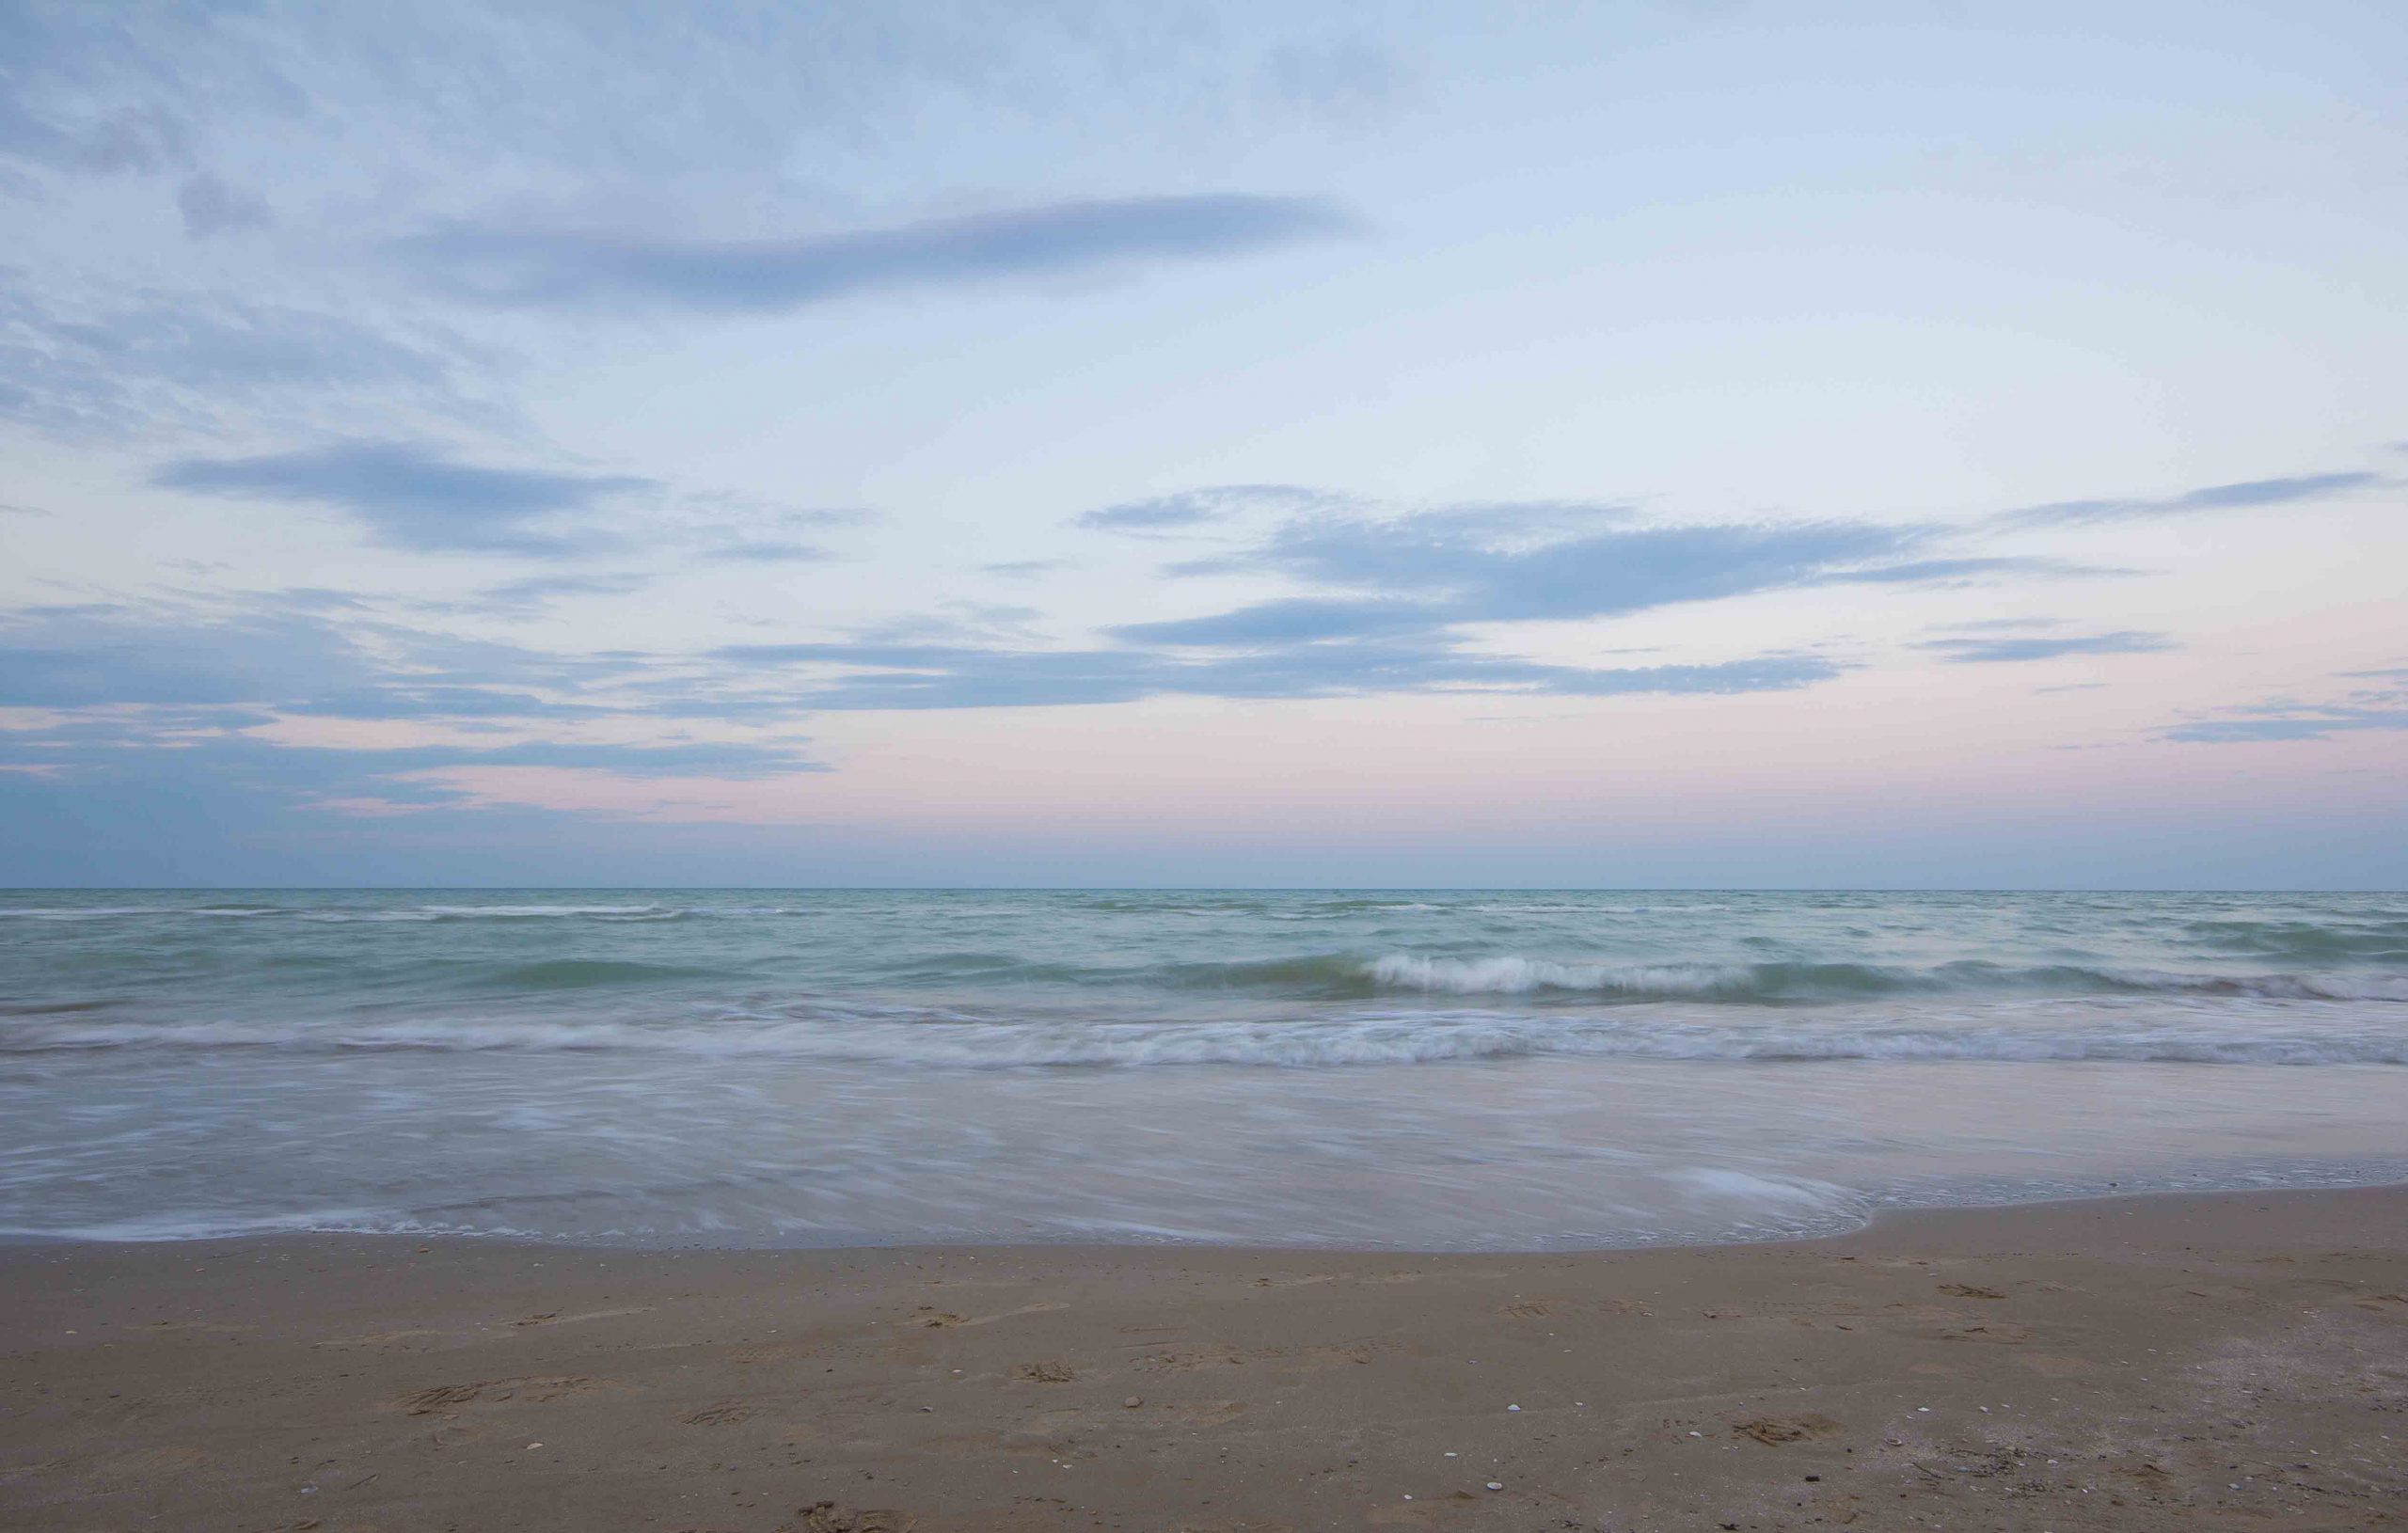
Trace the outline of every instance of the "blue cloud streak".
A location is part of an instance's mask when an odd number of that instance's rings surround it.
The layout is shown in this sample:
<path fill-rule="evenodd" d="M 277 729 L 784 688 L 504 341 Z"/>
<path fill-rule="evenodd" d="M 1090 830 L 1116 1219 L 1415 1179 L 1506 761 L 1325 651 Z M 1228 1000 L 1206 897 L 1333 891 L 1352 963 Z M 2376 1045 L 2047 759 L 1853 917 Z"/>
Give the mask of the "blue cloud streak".
<path fill-rule="evenodd" d="M 453 462 L 426 448 L 405 443 L 360 441 L 305 451 L 232 459 L 186 459 L 156 470 L 151 482 L 162 487 L 209 494 L 328 505 L 354 514 L 383 542 L 416 550 L 547 555 L 576 552 L 599 545 L 590 530 L 544 530 L 530 525 L 549 514 L 582 510 L 610 496 L 657 488 L 648 479 L 488 467 Z"/>
<path fill-rule="evenodd" d="M 1504 691 L 1593 696 L 1650 693 L 1719 695 L 1794 689 L 1836 677 L 1843 668 L 1818 656 L 1776 655 L 1718 664 L 1593 669 L 1466 653 L 1446 641 L 1417 638 L 1279 644 L 1250 654 L 1199 658 L 1144 650 L 1008 651 L 960 646 L 836 642 L 730 646 L 711 653 L 711 659 L 742 671 L 811 672 L 778 686 L 775 693 L 794 708 L 819 711 L 1085 705 L 1124 703 L 1162 694 L 1258 699 L 1318 698 L 1386 692 Z"/>
<path fill-rule="evenodd" d="M 2259 508 L 2321 499 L 2385 482 L 2382 475 L 2365 471 L 2346 471 L 2268 479 L 2201 487 L 2171 498 L 2099 499 L 2053 503 L 2005 513 L 1993 519 L 1995 526 L 2009 529 L 2088 525 L 2226 510 Z"/>
<path fill-rule="evenodd" d="M 2129 630 L 2089 635 L 2052 637 L 1962 638 L 1929 640 L 1919 647 L 1938 654 L 1949 663 L 2022 663 L 2077 656 L 2128 655 L 2162 652 L 2178 647 L 2163 635 Z"/>
<path fill-rule="evenodd" d="M 1324 199 L 1226 194 L 1067 202 L 803 239 L 706 242 L 458 227 L 397 242 L 394 251 L 430 279 L 462 296 L 511 307 L 550 307 L 632 300 L 709 310 L 755 311 L 786 309 L 878 290 L 930 287 L 1077 272 L 1134 263 L 1228 256 L 1347 232 L 1354 220 Z"/>

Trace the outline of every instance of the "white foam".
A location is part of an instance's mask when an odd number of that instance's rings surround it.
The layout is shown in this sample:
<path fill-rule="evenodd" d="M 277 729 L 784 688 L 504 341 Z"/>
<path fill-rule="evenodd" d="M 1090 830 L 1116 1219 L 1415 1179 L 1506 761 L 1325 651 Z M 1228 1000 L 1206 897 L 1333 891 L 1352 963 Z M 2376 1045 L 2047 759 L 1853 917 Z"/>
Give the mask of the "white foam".
<path fill-rule="evenodd" d="M 1463 959 L 1424 957 L 1411 955 L 1389 955 L 1371 961 L 1367 970 L 1376 983 L 1396 988 L 1461 994 L 1516 994 L 1549 989 L 1660 994 L 1703 994 L 1749 983 L 1750 970 L 1725 966 L 1611 966 L 1573 964 L 1513 956 Z"/>

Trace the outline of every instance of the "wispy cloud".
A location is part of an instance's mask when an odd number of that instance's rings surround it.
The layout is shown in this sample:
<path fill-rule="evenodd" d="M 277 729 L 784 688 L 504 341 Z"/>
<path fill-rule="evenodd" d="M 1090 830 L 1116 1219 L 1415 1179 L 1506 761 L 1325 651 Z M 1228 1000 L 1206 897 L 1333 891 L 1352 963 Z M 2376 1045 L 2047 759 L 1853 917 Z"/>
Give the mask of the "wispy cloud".
<path fill-rule="evenodd" d="M 600 708 L 561 700 L 626 672 L 631 662 L 553 656 L 515 646 L 416 631 L 375 618 L 341 593 L 302 592 L 254 595 L 241 611 L 193 611 L 108 604 L 28 608 L 0 617 L 0 705 L 71 710 L 239 704 L 293 713 L 399 719 L 588 717 Z M 489 597 L 540 600 L 554 582 L 531 582 L 527 591 L 487 593 Z"/>
<path fill-rule="evenodd" d="M 2046 557 L 1990 556 L 1917 560 L 1833 574 L 1825 583 L 1838 583 L 1947 586 L 1970 586 L 2004 577 L 2099 577 L 2134 575 L 2134 570 L 2086 564 Z"/>
<path fill-rule="evenodd" d="M 2211 717 L 2190 719 L 2161 732 L 2162 738 L 2191 743 L 2226 744 L 2265 743 L 2324 739 L 2336 735 L 2378 731 L 2408 731 L 2408 685 L 2353 689 L 2335 701 L 2312 702 L 2286 699 L 2229 707 Z M 2342 676 L 2408 681 L 2408 671 L 2341 672 Z"/>
<path fill-rule="evenodd" d="M 1994 525 L 2007 529 L 2092 525 L 2226 510 L 2260 508 L 2322 499 L 2385 482 L 2382 475 L 2367 471 L 2341 471 L 2210 485 L 2168 498 L 2083 500 L 2041 505 L 2005 513 L 1994 519 Z"/>
<path fill-rule="evenodd" d="M 945 709 L 1106 704 L 1164 695 L 1259 699 L 1318 698 L 1389 692 L 1492 691 L 1597 696 L 1648 693 L 1721 695 L 1794 689 L 1835 677 L 1843 668 L 1821 656 L 1779 655 L 1715 664 L 1588 669 L 1472 653 L 1443 640 L 1417 637 L 1279 644 L 1245 654 L 1214 656 L 1138 649 L 1041 651 L 949 645 L 841 642 L 728 646 L 710 657 L 740 671 L 784 674 L 774 688 L 793 708 L 814 710 Z"/>
<path fill-rule="evenodd" d="M 2125 630 L 2083 635 L 1937 639 L 1924 642 L 1918 647 L 1936 653 L 1950 663 L 2019 663 L 2049 660 L 2067 656 L 2131 655 L 2169 651 L 2179 647 L 2162 634 Z"/>
<path fill-rule="evenodd" d="M 431 605 L 517 616 L 541 610 L 563 599 L 581 596 L 611 597 L 629 594 L 650 584 L 649 576 L 623 573 L 585 575 L 551 575 L 512 581 L 486 588 L 467 603 Z"/>
<path fill-rule="evenodd" d="M 1070 566 L 1069 561 L 1061 560 L 1041 559 L 990 562 L 976 566 L 979 573 L 1010 579 L 1029 579 Z"/>
<path fill-rule="evenodd" d="M 0 97 L 0 158 L 45 169 L 86 174 L 146 173 L 190 163 L 189 127 L 179 116 L 155 106 L 121 107 L 96 114 L 39 114 L 27 107 L 20 91 L 12 89 Z"/>
<path fill-rule="evenodd" d="M 1118 625 L 1104 632 L 1127 650 L 1012 656 L 1004 667 L 962 654 L 875 655 L 825 648 L 773 652 L 865 670 L 834 688 L 846 704 L 976 705 L 962 699 L 1002 695 L 1007 672 L 1043 676 L 1042 696 L 1112 700 L 1159 691 L 1262 696 L 1497 688 L 1584 696 L 1650 690 L 1729 692 L 1787 688 L 1830 678 L 1842 668 L 1817 656 L 1782 655 L 1712 665 L 1590 669 L 1519 659 L 1471 648 L 1469 630 L 1624 616 L 1672 605 L 1734 599 L 1774 591 L 1846 583 L 1947 586 L 2004 578 L 2099 574 L 2089 567 L 2040 558 L 1933 556 L 1948 533 L 1938 528 L 1851 522 L 1657 526 L 1634 524 L 1629 507 L 1611 502 L 1468 502 L 1377 516 L 1343 497 L 1283 486 L 1202 491 L 1090 513 L 1082 523 L 1117 530 L 1219 520 L 1224 498 L 1275 491 L 1294 506 L 1287 518 L 1244 546 L 1169 566 L 1172 575 L 1263 575 L 1316 590 L 1199 614 Z M 1951 659 L 2003 659 L 2159 646 L 2153 635 L 1942 641 Z"/>
<path fill-rule="evenodd" d="M 291 615 L 261 612 L 228 621 L 189 623 L 148 620 L 115 606 L 34 608 L 0 622 L 0 705 L 67 709 L 130 704 L 187 706 L 246 703 L 303 697 L 361 686 L 372 670 L 358 647 L 320 621 Z"/>
<path fill-rule="evenodd" d="M 627 700 L 622 689 L 652 656 L 560 656 L 404 629 L 358 612 L 329 593 L 259 598 L 274 609 L 227 615 L 106 606 L 36 608 L 0 618 L 0 705 L 33 711 L 0 730 L 0 800 L 31 777 L 87 809 L 116 803 L 208 807 L 203 819 L 256 817 L 300 806 L 382 813 L 481 805 L 476 774 L 540 769 L 626 780 L 755 780 L 826 769 L 777 719 L 768 728 L 730 726 L 716 739 L 692 738 L 689 722 L 714 710 Z M 324 743 L 325 725 L 381 724 L 367 745 Z M 293 737 L 293 728 L 314 729 L 320 740 Z"/>
<path fill-rule="evenodd" d="M 541 526 L 546 518 L 589 508 L 609 497 L 658 488 L 652 480 L 476 466 L 456 462 L 425 446 L 393 442 L 351 442 L 313 450 L 234 459 L 187 459 L 161 467 L 151 481 L 160 486 L 206 494 L 325 505 L 351 513 L 382 542 L 416 550 L 557 555 L 592 547 L 599 541 L 589 529 Z"/>
<path fill-rule="evenodd" d="M 272 211 L 263 197 L 248 189 L 233 185 L 217 175 L 206 172 L 190 177 L 179 190 L 177 202 L 188 236 L 204 240 L 219 234 L 269 228 L 275 222 Z"/>
<path fill-rule="evenodd" d="M 1123 502 L 1085 512 L 1074 519 L 1074 525 L 1092 529 L 1136 533 L 1173 531 L 1222 522 L 1247 511 L 1263 509 L 1291 513 L 1336 502 L 1325 493 L 1300 486 L 1278 484 L 1240 484 L 1204 487 L 1170 495 Z"/>
<path fill-rule="evenodd" d="M 1347 232 L 1354 226 L 1349 215 L 1326 199 L 1227 194 L 1066 202 L 798 239 L 712 242 L 458 226 L 396 242 L 393 251 L 427 279 L 458 295 L 507 307 L 555 307 L 633 302 L 721 311 L 781 310 L 876 291 L 949 286 L 1231 256 Z"/>
<path fill-rule="evenodd" d="M 1933 529 L 1846 522 L 1742 525 L 1622 526 L 1623 507 L 1548 504 L 1537 507 L 1478 505 L 1442 508 L 1396 516 L 1309 515 L 1292 518 L 1251 548 L 1172 566 L 1172 574 L 1268 573 L 1310 585 L 1365 592 L 1380 604 L 1411 603 L 1431 624 L 1597 618 L 1780 589 L 1847 580 L 1933 581 L 2034 571 L 2027 561 L 1907 561 L 1935 538 Z M 1217 615 L 1233 634 L 1276 611 L 1249 610 Z M 1362 608 L 1364 621 L 1381 622 L 1400 608 L 1377 604 Z"/>
<path fill-rule="evenodd" d="M 824 561 L 836 557 L 832 551 L 818 545 L 783 540 L 739 540 L 718 545 L 705 549 L 700 556 L 705 560 L 719 562 L 765 564 Z"/>
<path fill-rule="evenodd" d="M 359 319 L 284 304 L 152 292 L 97 306 L 28 284 L 0 268 L 0 416 L 68 438 L 135 435 L 169 425 L 210 430 L 240 408 L 269 410 L 278 416 L 356 415 L 371 402 L 382 416 L 411 409 L 454 419 L 492 419 L 499 413 L 465 396 L 455 385 L 463 350 L 443 338 L 405 336 Z"/>
<path fill-rule="evenodd" d="M 1275 600 L 1202 617 L 1123 625 L 1109 630 L 1112 636 L 1127 641 L 1181 646 L 1244 647 L 1362 638 L 1385 633 L 1425 632 L 1447 624 L 1443 608 L 1408 603 L 1298 597 Z"/>

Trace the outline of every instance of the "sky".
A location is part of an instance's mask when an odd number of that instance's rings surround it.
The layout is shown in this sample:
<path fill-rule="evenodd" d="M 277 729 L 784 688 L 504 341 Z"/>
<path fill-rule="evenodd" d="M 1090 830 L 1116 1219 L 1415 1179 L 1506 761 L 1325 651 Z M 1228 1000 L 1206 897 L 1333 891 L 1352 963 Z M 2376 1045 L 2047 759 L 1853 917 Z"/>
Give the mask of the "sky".
<path fill-rule="evenodd" d="M 1180 5 L 44 4 L 0 0 L 0 883 L 14 885 L 1085 885 L 2392 888 L 2408 881 L 2408 10 L 2390 3 Z"/>

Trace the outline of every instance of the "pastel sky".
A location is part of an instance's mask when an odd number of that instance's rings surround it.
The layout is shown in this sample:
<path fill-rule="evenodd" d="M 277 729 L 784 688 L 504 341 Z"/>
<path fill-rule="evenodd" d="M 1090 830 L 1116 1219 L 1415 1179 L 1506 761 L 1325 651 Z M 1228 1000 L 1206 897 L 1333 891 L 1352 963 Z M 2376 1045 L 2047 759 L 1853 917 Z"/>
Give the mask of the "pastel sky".
<path fill-rule="evenodd" d="M 0 0 L 0 882 L 14 884 L 1454 884 L 2400 888 L 2408 872 L 2408 13 L 2400 4 L 1207 5 L 47 4 Z"/>

